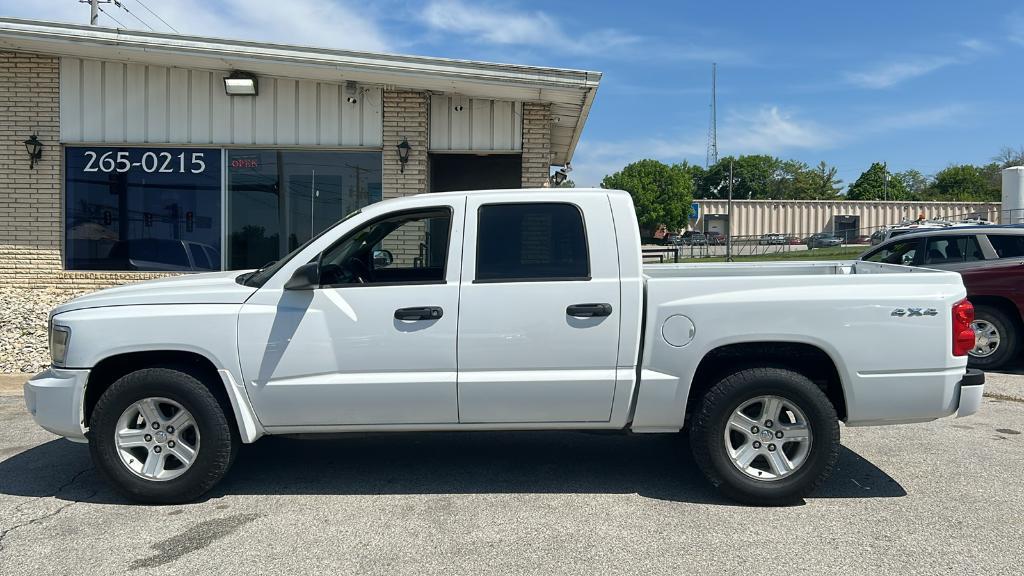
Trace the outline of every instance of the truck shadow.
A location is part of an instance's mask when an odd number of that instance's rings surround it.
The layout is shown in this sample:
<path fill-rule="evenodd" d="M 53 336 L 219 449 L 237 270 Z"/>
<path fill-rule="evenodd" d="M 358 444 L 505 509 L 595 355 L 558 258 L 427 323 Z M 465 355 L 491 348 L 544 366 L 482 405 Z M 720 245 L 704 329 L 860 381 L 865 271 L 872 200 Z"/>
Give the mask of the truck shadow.
<path fill-rule="evenodd" d="M 472 433 L 365 434 L 311 438 L 267 437 L 242 449 L 228 477 L 203 500 L 225 495 L 328 495 L 489 494 L 494 493 L 563 494 L 569 493 L 630 494 L 676 502 L 734 505 L 714 492 L 696 467 L 685 439 L 675 435 L 635 435 L 575 432 L 480 432 Z M 84 500 L 95 503 L 125 503 L 92 471 L 87 447 L 56 439 L 13 456 L 0 463 L 0 493 L 23 496 L 52 496 L 67 500 Z M 831 478 L 816 491 L 814 498 L 883 498 L 907 495 L 898 482 L 858 454 L 844 447 Z"/>

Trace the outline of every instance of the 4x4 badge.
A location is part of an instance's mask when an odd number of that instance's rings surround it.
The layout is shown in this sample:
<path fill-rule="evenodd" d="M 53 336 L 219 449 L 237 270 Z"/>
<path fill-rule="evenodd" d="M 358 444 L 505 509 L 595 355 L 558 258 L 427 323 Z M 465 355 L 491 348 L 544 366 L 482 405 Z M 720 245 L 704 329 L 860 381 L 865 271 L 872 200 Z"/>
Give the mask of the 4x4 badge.
<path fill-rule="evenodd" d="M 938 311 L 934 308 L 926 308 L 928 309 L 909 307 L 907 308 L 898 308 L 892 311 L 891 316 L 902 317 L 927 316 L 938 316 Z"/>

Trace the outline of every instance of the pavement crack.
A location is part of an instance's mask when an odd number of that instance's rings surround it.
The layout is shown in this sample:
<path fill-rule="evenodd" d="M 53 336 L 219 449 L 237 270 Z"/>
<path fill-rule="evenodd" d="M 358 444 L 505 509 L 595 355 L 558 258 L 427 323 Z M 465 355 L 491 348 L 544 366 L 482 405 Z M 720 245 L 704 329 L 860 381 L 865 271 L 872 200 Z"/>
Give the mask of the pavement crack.
<path fill-rule="evenodd" d="M 69 501 L 50 512 L 27 520 L 0 531 L 0 553 L 4 552 L 4 542 L 8 535 L 15 531 L 25 527 L 37 524 L 60 514 L 67 509 L 76 504 L 86 501 L 96 495 L 97 491 L 93 490 L 83 498 Z M 56 497 L 63 491 L 76 483 L 81 476 L 92 469 L 91 466 L 74 474 L 68 481 L 61 485 L 50 495 L 36 497 L 15 507 L 14 510 L 20 510 L 28 504 L 37 502 L 42 499 L 47 498 Z"/>

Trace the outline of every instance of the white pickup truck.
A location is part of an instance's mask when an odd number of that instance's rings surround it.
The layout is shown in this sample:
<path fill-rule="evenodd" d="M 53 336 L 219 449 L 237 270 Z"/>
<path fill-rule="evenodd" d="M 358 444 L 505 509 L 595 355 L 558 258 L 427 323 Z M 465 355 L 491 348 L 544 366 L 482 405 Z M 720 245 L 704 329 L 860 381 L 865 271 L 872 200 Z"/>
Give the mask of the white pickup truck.
<path fill-rule="evenodd" d="M 104 290 L 64 303 L 50 314 L 52 368 L 25 383 L 26 406 L 41 427 L 75 441 L 88 441 L 97 469 L 130 498 L 148 502 L 181 502 L 196 498 L 224 477 L 240 445 L 270 434 L 459 430 L 613 429 L 644 433 L 675 433 L 687 428 L 697 465 L 728 497 L 755 504 L 783 504 L 807 495 L 826 477 L 837 460 L 841 420 L 849 426 L 919 422 L 976 412 L 982 397 L 984 374 L 966 369 L 967 352 L 974 347 L 973 312 L 958 274 L 864 262 L 644 265 L 634 207 L 626 192 L 595 189 L 560 190 L 540 189 L 427 194 L 380 202 L 352 214 L 266 269 L 179 276 Z"/>

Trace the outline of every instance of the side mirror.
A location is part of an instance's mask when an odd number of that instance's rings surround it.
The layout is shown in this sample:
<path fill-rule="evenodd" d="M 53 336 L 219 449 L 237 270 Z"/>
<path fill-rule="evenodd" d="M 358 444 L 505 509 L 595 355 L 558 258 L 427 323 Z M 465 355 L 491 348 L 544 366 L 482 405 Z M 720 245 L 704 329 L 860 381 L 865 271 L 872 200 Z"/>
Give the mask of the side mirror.
<path fill-rule="evenodd" d="M 392 253 L 389 250 L 383 249 L 373 251 L 373 258 L 374 268 L 381 268 L 386 267 L 393 263 L 394 258 Z"/>
<path fill-rule="evenodd" d="M 311 290 L 319 287 L 320 283 L 320 264 L 318 260 L 304 264 L 296 269 L 292 276 L 284 285 L 284 289 L 289 290 Z"/>

